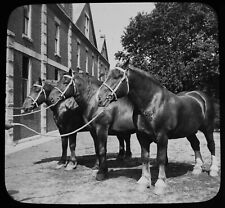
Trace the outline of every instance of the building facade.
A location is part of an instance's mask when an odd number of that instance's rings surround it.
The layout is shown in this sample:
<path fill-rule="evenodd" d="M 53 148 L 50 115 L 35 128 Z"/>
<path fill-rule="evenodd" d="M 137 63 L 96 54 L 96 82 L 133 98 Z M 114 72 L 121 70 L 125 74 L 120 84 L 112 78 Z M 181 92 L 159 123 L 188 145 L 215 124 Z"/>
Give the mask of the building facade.
<path fill-rule="evenodd" d="M 8 21 L 7 33 L 6 80 L 6 120 L 9 121 L 22 123 L 41 133 L 46 133 L 57 129 L 53 119 L 51 110 L 45 110 L 45 103 L 41 107 L 41 112 L 21 117 L 13 117 L 11 115 L 20 114 L 22 110 L 10 108 L 14 106 L 22 106 L 24 100 L 27 96 L 32 85 L 40 77 L 43 79 L 53 79 L 58 80 L 61 74 L 69 69 L 76 70 L 83 70 L 103 81 L 110 65 L 108 61 L 107 50 L 105 39 L 101 37 L 103 44 L 97 46 L 97 41 L 95 35 L 94 26 L 90 6 L 88 3 L 81 3 L 77 4 L 50 4 L 26 5 L 16 8 L 11 14 Z M 28 130 L 20 127 L 15 127 L 9 130 L 10 140 L 14 142 L 21 139 L 34 136 L 35 134 Z"/>

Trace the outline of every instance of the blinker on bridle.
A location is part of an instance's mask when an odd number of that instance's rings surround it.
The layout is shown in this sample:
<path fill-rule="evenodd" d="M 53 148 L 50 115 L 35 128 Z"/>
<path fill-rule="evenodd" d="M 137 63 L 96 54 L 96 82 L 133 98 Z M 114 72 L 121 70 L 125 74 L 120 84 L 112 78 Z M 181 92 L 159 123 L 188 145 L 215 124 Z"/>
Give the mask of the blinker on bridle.
<path fill-rule="evenodd" d="M 73 77 L 74 79 L 74 75 L 70 76 L 71 75 L 63 75 L 63 76 L 71 79 L 64 91 L 60 90 L 59 88 L 55 86 L 54 88 L 58 90 L 61 94 L 59 97 L 60 101 L 62 99 L 66 99 L 65 93 L 66 93 L 71 84 L 73 85 L 74 89 L 74 94 L 76 91 L 75 83 Z"/>
<path fill-rule="evenodd" d="M 127 92 L 128 90 L 127 95 L 129 92 L 129 87 L 128 78 L 126 74 L 126 71 L 123 69 L 119 67 L 115 67 L 115 69 L 117 69 L 123 72 L 123 76 L 119 82 L 118 82 L 117 86 L 113 89 L 104 81 L 99 89 L 104 85 L 106 87 L 111 91 L 111 94 L 107 96 L 106 100 L 107 98 L 108 100 L 112 99 L 111 100 L 115 98 L 115 100 L 118 100 L 116 93 L 116 92 L 124 80 L 126 80 L 127 86 Z"/>
<path fill-rule="evenodd" d="M 45 97 L 45 101 L 47 98 L 46 93 L 42 85 L 37 84 L 33 84 L 33 86 L 40 87 L 41 89 L 36 98 L 35 99 L 31 96 L 29 95 L 28 97 L 33 101 L 32 105 L 36 105 L 37 108 L 39 106 L 37 102 L 37 100 L 38 100 L 40 95 L 42 94 L 40 93 L 43 93 Z"/>

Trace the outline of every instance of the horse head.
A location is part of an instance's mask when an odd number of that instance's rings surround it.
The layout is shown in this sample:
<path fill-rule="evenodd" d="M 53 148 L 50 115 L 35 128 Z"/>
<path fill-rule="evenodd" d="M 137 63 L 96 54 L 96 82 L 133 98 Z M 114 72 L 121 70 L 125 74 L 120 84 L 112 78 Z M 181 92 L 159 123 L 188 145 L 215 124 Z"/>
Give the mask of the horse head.
<path fill-rule="evenodd" d="M 47 97 L 47 92 L 46 92 L 48 88 L 49 87 L 45 86 L 44 82 L 39 78 L 32 86 L 30 90 L 30 94 L 28 95 L 24 101 L 23 105 L 23 109 L 25 112 L 33 110 L 35 108 L 36 108 L 44 102 L 46 101 Z"/>
<path fill-rule="evenodd" d="M 51 91 L 48 97 L 48 101 L 52 103 L 52 104 L 56 103 L 60 100 L 65 100 L 65 99 L 70 97 L 75 96 L 76 92 L 76 88 L 74 79 L 74 75 L 71 69 L 69 72 L 70 73 L 64 73 L 60 80 L 59 80 L 57 84 Z"/>
<path fill-rule="evenodd" d="M 108 73 L 108 75 L 106 79 L 102 84 L 99 89 L 97 93 L 99 106 L 103 107 L 108 106 L 110 102 L 115 101 L 119 98 L 128 95 L 129 91 L 129 86 L 128 79 L 127 75 L 128 69 L 125 70 L 119 67 L 115 67 L 114 69 L 110 69 Z"/>

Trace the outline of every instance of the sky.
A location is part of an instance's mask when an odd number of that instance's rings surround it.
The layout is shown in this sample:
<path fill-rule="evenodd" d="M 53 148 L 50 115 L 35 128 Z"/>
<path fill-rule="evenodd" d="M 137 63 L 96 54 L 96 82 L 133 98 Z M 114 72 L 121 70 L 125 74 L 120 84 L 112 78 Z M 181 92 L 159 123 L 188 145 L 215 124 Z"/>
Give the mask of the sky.
<path fill-rule="evenodd" d="M 154 3 L 91 3 L 90 5 L 91 9 L 94 26 L 95 33 L 96 35 L 96 39 L 98 39 L 102 33 L 106 36 L 106 40 L 109 62 L 111 67 L 115 66 L 117 62 L 115 59 L 114 55 L 117 51 L 122 50 L 121 37 L 123 35 L 123 31 L 125 31 L 125 27 L 128 26 L 131 17 L 135 17 L 138 12 L 146 12 L 150 13 L 154 8 Z"/>

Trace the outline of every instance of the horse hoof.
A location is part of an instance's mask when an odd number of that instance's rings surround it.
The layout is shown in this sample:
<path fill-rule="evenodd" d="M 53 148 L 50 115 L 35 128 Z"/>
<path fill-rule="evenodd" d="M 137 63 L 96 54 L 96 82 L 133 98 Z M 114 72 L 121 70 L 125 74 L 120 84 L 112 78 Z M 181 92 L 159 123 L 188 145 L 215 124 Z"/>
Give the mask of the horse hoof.
<path fill-rule="evenodd" d="M 158 179 L 155 185 L 154 193 L 157 195 L 160 195 L 164 193 L 167 186 L 165 182 L 161 179 Z"/>
<path fill-rule="evenodd" d="M 100 166 L 96 165 L 91 169 L 94 171 L 99 169 L 99 167 Z"/>
<path fill-rule="evenodd" d="M 66 165 L 65 163 L 60 163 L 56 165 L 55 169 L 60 169 Z"/>
<path fill-rule="evenodd" d="M 129 160 L 130 159 L 132 158 L 132 153 L 130 152 L 125 154 L 125 159 Z"/>
<path fill-rule="evenodd" d="M 202 169 L 200 168 L 194 168 L 192 172 L 193 175 L 199 175 L 202 171 Z"/>
<path fill-rule="evenodd" d="M 106 174 L 104 173 L 97 173 L 96 176 L 96 180 L 101 181 L 105 179 L 106 178 Z"/>
<path fill-rule="evenodd" d="M 138 181 L 137 183 L 141 186 L 143 186 L 147 188 L 151 186 L 151 179 L 149 178 L 150 179 L 146 178 L 148 177 L 142 176 Z"/>
<path fill-rule="evenodd" d="M 210 170 L 209 175 L 213 177 L 219 176 L 218 175 L 218 171 L 216 170 Z"/>
<path fill-rule="evenodd" d="M 65 169 L 67 171 L 69 171 L 75 169 L 77 166 L 77 161 L 70 161 L 67 165 Z"/>
<path fill-rule="evenodd" d="M 93 169 L 92 171 L 92 175 L 95 179 L 96 178 L 98 170 L 99 169 Z"/>
<path fill-rule="evenodd" d="M 132 159 L 132 156 L 130 155 L 127 156 L 127 154 L 124 158 L 125 161 L 128 161 Z"/>
<path fill-rule="evenodd" d="M 118 155 L 116 159 L 117 161 L 121 161 L 125 158 L 121 155 Z"/>

